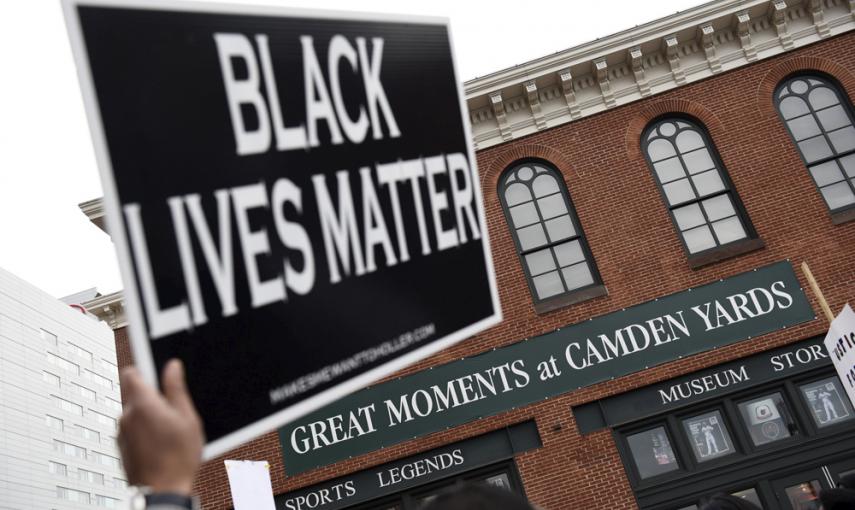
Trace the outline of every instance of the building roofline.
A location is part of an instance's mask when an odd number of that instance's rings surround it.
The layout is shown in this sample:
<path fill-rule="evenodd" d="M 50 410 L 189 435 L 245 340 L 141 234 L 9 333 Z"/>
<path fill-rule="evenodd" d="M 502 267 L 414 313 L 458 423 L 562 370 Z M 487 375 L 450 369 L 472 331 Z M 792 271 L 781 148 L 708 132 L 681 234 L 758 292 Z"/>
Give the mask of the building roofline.
<path fill-rule="evenodd" d="M 106 229 L 104 220 L 105 212 L 103 198 L 101 197 L 79 203 L 78 206 L 82 212 L 86 215 L 89 220 L 104 232 L 109 234 Z"/>
<path fill-rule="evenodd" d="M 716 0 L 615 34 L 548 55 L 465 82 L 464 87 L 476 151 L 484 149 L 642 99 L 811 44 L 855 29 L 855 0 Z"/>
<path fill-rule="evenodd" d="M 530 78 L 531 73 L 540 73 L 553 67 L 565 67 L 581 59 L 589 61 L 601 55 L 630 47 L 657 36 L 682 30 L 689 26 L 693 26 L 712 16 L 720 16 L 724 12 L 731 14 L 745 9 L 756 3 L 768 3 L 768 0 L 751 1 L 739 0 L 714 0 L 695 7 L 660 18 L 587 42 L 519 64 L 495 71 L 485 75 L 464 81 L 466 95 L 482 93 L 490 90 L 491 85 L 501 85 L 509 80 Z"/>
<path fill-rule="evenodd" d="M 88 312 L 95 315 L 101 320 L 106 322 L 113 330 L 127 326 L 127 321 L 123 291 L 120 290 L 109 294 L 100 296 L 80 304 L 85 307 Z"/>

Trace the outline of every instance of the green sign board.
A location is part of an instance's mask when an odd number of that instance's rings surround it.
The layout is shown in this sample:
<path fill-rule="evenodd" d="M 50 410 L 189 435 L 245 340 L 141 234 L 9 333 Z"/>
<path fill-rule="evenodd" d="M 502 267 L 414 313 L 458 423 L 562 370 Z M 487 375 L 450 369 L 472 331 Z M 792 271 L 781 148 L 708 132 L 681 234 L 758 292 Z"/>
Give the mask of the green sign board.
<path fill-rule="evenodd" d="M 518 453 L 543 446 L 535 422 L 531 420 L 444 446 L 432 450 L 329 480 L 291 492 L 277 495 L 275 501 L 277 510 L 333 510 L 352 507 L 359 503 L 372 500 L 431 483 L 438 480 L 470 471 L 504 459 L 509 459 Z"/>
<path fill-rule="evenodd" d="M 295 474 L 528 404 L 690 355 L 733 343 L 814 319 L 814 315 L 789 262 L 780 262 L 727 279 L 674 294 L 582 322 L 528 340 L 361 390 L 279 429 L 286 472 Z"/>

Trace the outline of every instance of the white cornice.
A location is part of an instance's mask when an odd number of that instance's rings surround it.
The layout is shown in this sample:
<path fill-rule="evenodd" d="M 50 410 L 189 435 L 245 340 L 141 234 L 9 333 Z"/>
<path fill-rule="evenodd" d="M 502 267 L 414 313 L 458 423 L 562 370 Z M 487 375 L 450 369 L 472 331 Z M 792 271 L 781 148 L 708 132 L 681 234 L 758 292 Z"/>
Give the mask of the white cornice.
<path fill-rule="evenodd" d="M 118 291 L 113 293 L 99 297 L 81 304 L 88 312 L 93 314 L 106 323 L 114 330 L 127 326 L 127 320 L 125 312 L 125 305 L 122 291 Z"/>
<path fill-rule="evenodd" d="M 106 229 L 104 225 L 104 218 L 105 212 L 104 207 L 103 198 L 97 198 L 78 204 L 78 206 L 83 213 L 88 217 L 90 221 L 101 229 L 106 232 Z"/>
<path fill-rule="evenodd" d="M 494 72 L 484 76 L 469 80 L 464 83 L 467 99 L 472 95 L 478 95 L 485 91 L 503 87 L 509 82 L 525 76 L 531 77 L 581 62 L 590 62 L 597 58 L 620 51 L 625 51 L 643 42 L 662 38 L 670 34 L 688 28 L 693 28 L 714 18 L 730 15 L 749 8 L 755 4 L 768 3 L 768 0 L 753 1 L 735 0 L 711 1 L 700 6 L 623 31 L 515 66 Z"/>
<path fill-rule="evenodd" d="M 584 117 L 797 48 L 855 28 L 855 0 L 718 0 L 600 39 L 468 81 L 464 84 L 476 148 L 482 149 Z"/>

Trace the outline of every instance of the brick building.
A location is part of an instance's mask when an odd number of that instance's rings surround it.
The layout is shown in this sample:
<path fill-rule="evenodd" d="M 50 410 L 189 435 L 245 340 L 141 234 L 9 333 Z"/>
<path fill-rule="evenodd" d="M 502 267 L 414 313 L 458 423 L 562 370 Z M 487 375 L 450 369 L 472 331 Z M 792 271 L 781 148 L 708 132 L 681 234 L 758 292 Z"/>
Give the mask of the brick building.
<path fill-rule="evenodd" d="M 605 374 L 516 403 L 495 403 L 488 413 L 445 424 L 439 412 L 417 437 L 385 441 L 381 448 L 289 464 L 297 455 L 308 423 L 262 437 L 223 457 L 269 460 L 278 508 L 409 508 L 459 480 L 483 480 L 515 490 L 542 508 L 693 508 L 703 495 L 720 490 L 739 494 L 769 508 L 808 508 L 816 492 L 855 467 L 855 414 L 819 345 L 828 325 L 798 266 L 808 262 L 834 312 L 855 298 L 855 156 L 855 3 L 841 0 L 723 0 L 709 4 L 465 83 L 504 320 L 501 324 L 409 368 L 374 388 L 399 388 L 439 370 L 467 370 L 491 353 L 519 352 L 564 341 L 560 355 L 581 374 L 602 368 Z M 205 464 L 196 486 L 206 510 L 232 508 L 222 458 Z M 112 322 L 121 365 L 131 363 L 120 294 L 86 305 Z M 619 313 L 650 313 L 642 350 Z M 566 338 L 587 323 L 616 335 Z M 768 276 L 771 312 L 754 299 Z M 97 223 L 103 213 L 98 200 L 80 206 Z M 677 309 L 704 322 L 692 332 Z M 690 292 L 712 296 L 705 307 Z"/>

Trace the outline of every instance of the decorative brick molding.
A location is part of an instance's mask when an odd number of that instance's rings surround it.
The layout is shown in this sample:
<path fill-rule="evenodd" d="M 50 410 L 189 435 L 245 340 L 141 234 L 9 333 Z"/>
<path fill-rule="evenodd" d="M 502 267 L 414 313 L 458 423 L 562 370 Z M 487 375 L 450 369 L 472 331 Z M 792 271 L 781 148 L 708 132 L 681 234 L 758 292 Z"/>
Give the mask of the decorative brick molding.
<path fill-rule="evenodd" d="M 643 155 L 641 151 L 641 137 L 644 130 L 650 122 L 658 117 L 669 114 L 681 114 L 694 117 L 704 125 L 712 139 L 716 139 L 717 134 L 724 132 L 724 127 L 718 116 L 698 102 L 690 100 L 674 98 L 649 103 L 631 119 L 627 126 L 625 133 L 625 143 L 627 155 L 630 160 L 645 164 Z"/>
<path fill-rule="evenodd" d="M 844 66 L 827 58 L 808 55 L 802 55 L 782 61 L 769 70 L 757 86 L 756 103 L 761 119 L 777 118 L 773 95 L 776 87 L 784 78 L 795 73 L 816 71 L 829 75 L 838 81 L 846 91 L 851 103 L 855 101 L 855 74 Z"/>
<path fill-rule="evenodd" d="M 566 156 L 561 152 L 549 146 L 536 144 L 527 144 L 523 145 L 516 145 L 499 154 L 489 163 L 484 167 L 480 168 L 481 178 L 481 185 L 485 203 L 489 204 L 498 203 L 499 199 L 497 192 L 499 178 L 504 171 L 515 162 L 523 159 L 534 158 L 545 160 L 557 169 L 564 177 L 565 183 L 572 172 L 572 167 Z"/>

